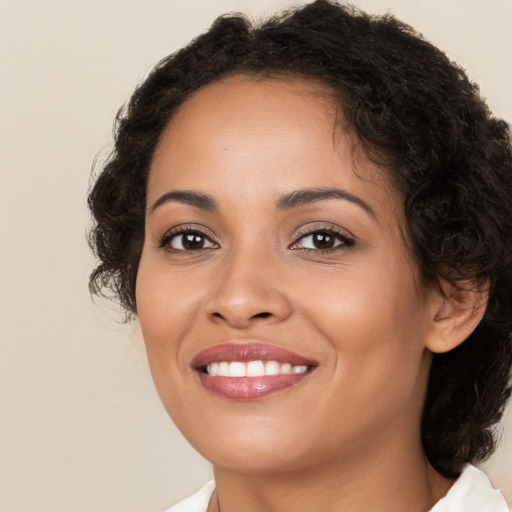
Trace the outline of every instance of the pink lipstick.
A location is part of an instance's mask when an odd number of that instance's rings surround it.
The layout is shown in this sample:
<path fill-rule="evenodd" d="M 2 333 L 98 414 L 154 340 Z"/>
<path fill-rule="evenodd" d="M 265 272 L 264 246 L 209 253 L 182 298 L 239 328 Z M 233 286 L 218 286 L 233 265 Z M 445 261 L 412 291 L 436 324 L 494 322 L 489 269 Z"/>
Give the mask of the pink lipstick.
<path fill-rule="evenodd" d="M 203 387 L 225 398 L 240 400 L 249 400 L 259 398 L 279 390 L 293 386 L 299 383 L 316 368 L 317 363 L 288 350 L 275 346 L 257 342 L 249 343 L 245 340 L 244 344 L 232 343 L 225 343 L 208 348 L 197 355 L 191 364 L 196 370 Z"/>

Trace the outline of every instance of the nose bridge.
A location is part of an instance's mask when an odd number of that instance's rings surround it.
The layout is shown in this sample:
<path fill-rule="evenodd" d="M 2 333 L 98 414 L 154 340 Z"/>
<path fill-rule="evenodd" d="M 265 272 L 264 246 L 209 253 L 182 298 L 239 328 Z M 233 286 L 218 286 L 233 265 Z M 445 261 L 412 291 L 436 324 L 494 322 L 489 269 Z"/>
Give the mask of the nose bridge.
<path fill-rule="evenodd" d="M 208 305 L 208 314 L 212 319 L 221 320 L 228 323 L 237 328 L 244 328 L 264 319 L 268 322 L 285 319 L 290 313 L 290 307 L 279 276 L 278 262 L 270 247 L 264 247 L 260 244 L 249 244 L 243 247 L 234 248 L 223 260 L 214 279 Z"/>

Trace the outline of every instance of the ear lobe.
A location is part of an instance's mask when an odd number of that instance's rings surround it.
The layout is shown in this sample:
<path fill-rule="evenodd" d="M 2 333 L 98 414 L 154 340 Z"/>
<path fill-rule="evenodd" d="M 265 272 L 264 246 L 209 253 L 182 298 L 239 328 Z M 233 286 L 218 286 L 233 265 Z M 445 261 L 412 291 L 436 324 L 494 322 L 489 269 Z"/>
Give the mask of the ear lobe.
<path fill-rule="evenodd" d="M 489 293 L 489 281 L 479 282 L 475 280 L 469 280 L 457 283 L 457 287 L 446 282 L 442 282 L 439 290 L 433 292 L 430 325 L 425 344 L 431 352 L 440 353 L 448 352 L 463 342 L 475 329 L 483 317 L 487 306 Z"/>

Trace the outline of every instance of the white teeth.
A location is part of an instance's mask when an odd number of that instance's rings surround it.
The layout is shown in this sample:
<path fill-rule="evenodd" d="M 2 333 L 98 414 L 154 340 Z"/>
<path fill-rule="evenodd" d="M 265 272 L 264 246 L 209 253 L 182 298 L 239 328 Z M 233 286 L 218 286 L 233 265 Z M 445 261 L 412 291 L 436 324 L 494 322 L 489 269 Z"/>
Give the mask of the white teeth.
<path fill-rule="evenodd" d="M 251 361 L 247 363 L 246 376 L 251 377 L 257 376 L 261 376 L 265 375 L 265 366 L 262 361 L 256 360 L 258 361 Z"/>
<path fill-rule="evenodd" d="M 229 376 L 236 377 L 244 377 L 246 376 L 246 372 L 247 366 L 245 363 L 241 362 L 230 362 L 229 367 Z"/>
<path fill-rule="evenodd" d="M 265 374 L 268 375 L 276 375 L 280 373 L 280 366 L 281 366 L 278 362 L 274 361 L 267 361 L 265 367 Z"/>
<path fill-rule="evenodd" d="M 220 376 L 229 376 L 229 363 L 227 362 L 221 362 L 219 363 L 218 374 Z"/>
<path fill-rule="evenodd" d="M 286 363 L 282 365 L 281 364 L 280 373 L 286 374 L 288 374 L 292 373 L 292 365 L 287 363 Z"/>
<path fill-rule="evenodd" d="M 236 361 L 228 362 L 226 361 L 214 362 L 206 366 L 207 373 L 212 376 L 235 377 L 253 377 L 271 375 L 280 375 L 305 373 L 309 367 L 302 365 L 293 366 L 288 363 L 280 363 L 276 361 L 266 361 L 256 360 L 245 363 Z"/>

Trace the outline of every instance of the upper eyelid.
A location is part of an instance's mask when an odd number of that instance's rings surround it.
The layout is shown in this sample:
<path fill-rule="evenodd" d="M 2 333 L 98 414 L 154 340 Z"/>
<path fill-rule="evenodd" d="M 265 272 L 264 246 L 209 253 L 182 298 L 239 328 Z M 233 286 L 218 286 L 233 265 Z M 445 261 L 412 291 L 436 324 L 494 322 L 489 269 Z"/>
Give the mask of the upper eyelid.
<path fill-rule="evenodd" d="M 173 237 L 189 233 L 199 233 L 213 243 L 219 246 L 219 243 L 215 236 L 212 235 L 210 230 L 203 226 L 200 226 L 188 224 L 182 224 L 169 229 L 165 231 L 163 235 L 159 236 L 157 239 L 158 247 L 163 248 Z"/>
<path fill-rule="evenodd" d="M 341 240 L 341 244 L 330 249 L 303 249 L 306 250 L 313 250 L 318 252 L 335 250 L 343 247 L 348 248 L 354 246 L 356 243 L 356 238 L 346 230 L 341 228 L 328 225 L 317 226 L 306 229 L 295 237 L 293 241 L 289 244 L 288 248 L 292 250 L 299 250 L 304 248 L 291 249 L 305 238 L 319 232 L 328 232 L 337 237 Z"/>
<path fill-rule="evenodd" d="M 200 233 L 209 238 L 216 238 L 212 231 L 206 227 L 201 225 L 195 224 L 183 223 L 185 224 L 180 224 L 169 229 L 164 232 L 164 234 L 159 238 L 163 238 L 169 236 L 190 232 L 196 232 Z"/>
<path fill-rule="evenodd" d="M 296 232 L 288 246 L 290 247 L 297 243 L 300 239 L 318 232 L 326 231 L 340 237 L 341 239 L 348 240 L 355 244 L 357 238 L 347 230 L 338 226 L 326 222 L 310 226 L 304 227 Z M 162 247 L 171 237 L 193 232 L 199 233 L 213 243 L 220 245 L 221 241 L 210 229 L 205 226 L 194 224 L 185 223 L 173 227 L 169 229 L 162 235 L 157 238 L 158 246 Z"/>
<path fill-rule="evenodd" d="M 327 231 L 334 234 L 338 235 L 341 237 L 355 241 L 356 241 L 356 237 L 346 229 L 340 227 L 329 223 L 322 223 L 309 226 L 299 229 L 297 234 L 295 236 L 294 241 L 298 240 L 302 237 L 321 231 Z"/>

